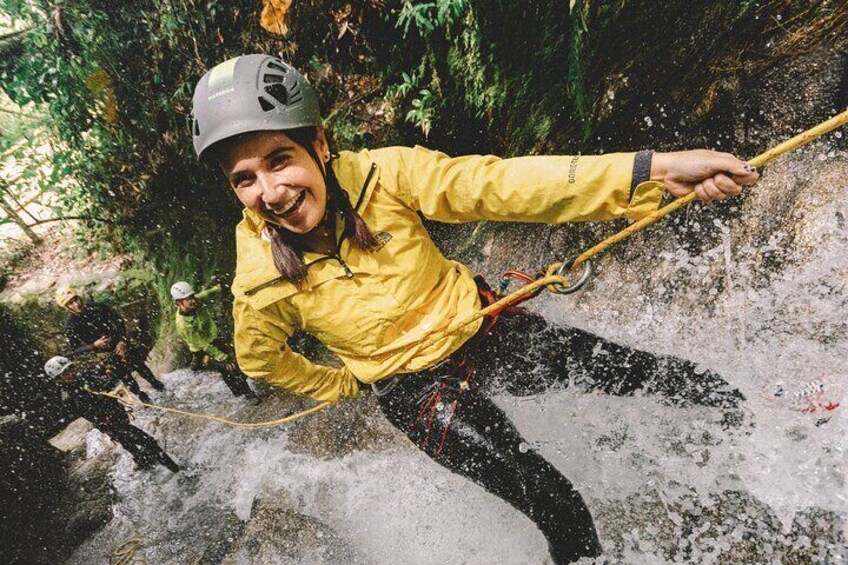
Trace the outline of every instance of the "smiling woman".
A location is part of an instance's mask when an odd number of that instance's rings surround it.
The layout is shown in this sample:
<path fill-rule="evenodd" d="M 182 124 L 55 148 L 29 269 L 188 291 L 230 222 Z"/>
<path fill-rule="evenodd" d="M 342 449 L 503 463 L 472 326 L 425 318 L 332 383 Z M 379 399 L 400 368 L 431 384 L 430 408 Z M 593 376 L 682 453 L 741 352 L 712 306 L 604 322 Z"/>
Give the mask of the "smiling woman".
<path fill-rule="evenodd" d="M 436 461 L 497 495 L 531 518 L 545 535 L 556 564 L 600 554 L 601 547 L 589 510 L 569 481 L 526 443 L 504 413 L 488 397 L 499 386 L 515 394 L 532 394 L 577 383 L 581 388 L 626 396 L 638 390 L 659 393 L 670 403 L 714 406 L 735 417 L 743 396 L 716 374 L 679 359 L 633 350 L 577 329 L 550 325 L 545 319 L 522 310 L 506 310 L 496 319 L 481 320 L 453 334 L 447 331 L 453 322 L 481 309 L 493 294 L 466 266 L 444 257 L 432 242 L 419 215 L 445 222 L 488 220 L 556 223 L 644 217 L 657 209 L 665 188 L 677 197 L 694 191 L 704 200 L 729 198 L 757 179 L 756 170 L 731 155 L 709 151 L 619 153 L 601 156 L 540 156 L 503 159 L 493 156 L 452 157 L 420 147 L 393 147 L 332 155 L 322 124 L 315 93 L 301 74 L 278 58 L 249 54 L 218 65 L 200 79 L 194 94 L 194 144 L 199 157 L 217 162 L 246 210 L 237 230 L 237 275 L 233 284 L 236 347 L 239 364 L 247 375 L 318 400 L 334 401 L 356 397 L 369 385 L 389 421 Z M 345 363 L 343 369 L 318 365 L 293 352 L 286 343 L 297 328 L 316 336 Z"/>
<path fill-rule="evenodd" d="M 296 234 L 307 234 L 315 228 L 324 216 L 326 210 L 327 192 L 324 181 L 326 166 L 330 159 L 329 149 L 323 131 L 319 131 L 314 142 L 306 148 L 293 142 L 285 133 L 264 131 L 243 135 L 235 142 L 226 143 L 221 152 L 220 164 L 238 198 L 245 207 L 256 212 L 266 220 Z M 321 156 L 315 160 L 312 155 Z"/>

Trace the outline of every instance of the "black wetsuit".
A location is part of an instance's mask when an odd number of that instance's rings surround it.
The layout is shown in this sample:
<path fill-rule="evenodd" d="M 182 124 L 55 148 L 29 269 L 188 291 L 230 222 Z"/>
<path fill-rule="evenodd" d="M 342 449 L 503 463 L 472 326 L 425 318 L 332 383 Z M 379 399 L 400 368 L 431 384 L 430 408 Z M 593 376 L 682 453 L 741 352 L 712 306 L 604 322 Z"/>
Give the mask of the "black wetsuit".
<path fill-rule="evenodd" d="M 99 430 L 107 435 L 126 449 L 141 468 L 147 468 L 159 462 L 175 473 L 181 469 L 164 451 L 152 437 L 142 430 L 132 425 L 124 408 L 114 399 L 96 395 L 91 392 L 100 380 L 95 374 L 91 373 L 78 378 L 76 382 L 70 384 L 60 383 L 63 401 L 72 417 L 82 417 L 89 421 Z"/>
<path fill-rule="evenodd" d="M 221 362 L 217 361 L 203 351 L 192 352 L 191 365 L 192 370 L 198 370 L 209 368 L 219 373 L 227 386 L 235 397 L 244 396 L 251 398 L 257 398 L 257 396 L 250 387 L 247 380 L 247 377 L 243 374 L 234 360 L 234 356 L 230 346 L 225 340 L 220 337 L 213 342 L 214 347 L 229 355 L 229 360 Z"/>
<path fill-rule="evenodd" d="M 64 331 L 69 344 L 74 350 L 69 356 L 75 356 L 96 350 L 92 344 L 104 335 L 110 337 L 109 347 L 111 351 L 121 341 L 127 342 L 127 355 L 124 361 L 115 354 L 110 355 L 103 364 L 107 371 L 124 383 L 135 394 L 145 401 L 150 400 L 131 376 L 134 370 L 156 390 L 164 390 L 164 384 L 158 380 L 146 364 L 147 350 L 127 341 L 125 321 L 113 308 L 101 303 L 84 304 L 81 314 L 70 314 L 65 322 Z"/>
<path fill-rule="evenodd" d="M 378 402 L 389 421 L 438 463 L 468 478 L 511 504 L 535 522 L 546 538 L 555 564 L 600 555 L 601 548 L 590 512 L 579 493 L 559 471 L 528 445 L 508 418 L 487 395 L 503 389 L 516 396 L 540 393 L 553 385 L 567 386 L 572 382 L 586 390 L 598 390 L 627 397 L 638 390 L 656 393 L 673 404 L 715 406 L 734 412 L 745 397 L 714 372 L 698 371 L 693 363 L 668 356 L 659 356 L 619 345 L 578 329 L 552 325 L 540 316 L 516 309 L 503 313 L 489 334 L 481 331 L 452 356 L 433 368 L 414 374 L 403 375 L 377 383 Z"/>

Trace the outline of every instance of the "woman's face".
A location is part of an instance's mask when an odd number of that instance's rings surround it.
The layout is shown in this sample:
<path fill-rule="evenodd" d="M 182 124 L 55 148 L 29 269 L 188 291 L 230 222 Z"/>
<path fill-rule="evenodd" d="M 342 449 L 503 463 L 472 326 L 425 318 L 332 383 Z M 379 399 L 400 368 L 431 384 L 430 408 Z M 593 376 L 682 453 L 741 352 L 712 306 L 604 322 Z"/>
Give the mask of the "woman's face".
<path fill-rule="evenodd" d="M 219 163 L 231 186 L 244 206 L 254 211 L 266 220 L 297 234 L 305 234 L 317 226 L 324 216 L 327 203 L 327 189 L 322 170 L 303 147 L 293 142 L 285 133 L 278 131 L 260 131 L 242 135 L 223 149 Z M 312 147 L 324 164 L 329 160 L 329 148 L 323 130 L 319 130 Z"/>

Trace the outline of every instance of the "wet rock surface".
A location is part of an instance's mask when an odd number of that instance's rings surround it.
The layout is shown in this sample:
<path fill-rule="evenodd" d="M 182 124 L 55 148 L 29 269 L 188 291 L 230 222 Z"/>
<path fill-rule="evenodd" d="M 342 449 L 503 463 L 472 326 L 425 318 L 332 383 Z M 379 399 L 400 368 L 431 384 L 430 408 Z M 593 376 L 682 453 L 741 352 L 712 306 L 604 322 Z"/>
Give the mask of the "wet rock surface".
<path fill-rule="evenodd" d="M 683 485 L 674 483 L 660 486 L 647 485 L 644 491 L 612 504 L 605 504 L 596 513 L 600 530 L 606 533 L 611 553 L 626 562 L 638 555 L 647 553 L 660 556 L 668 563 L 691 563 L 714 562 L 737 565 L 780 563 L 804 564 L 837 563 L 848 558 L 848 543 L 842 530 L 844 520 L 834 512 L 815 508 L 798 511 L 788 531 L 771 509 L 746 491 L 725 491 L 704 496 Z"/>
<path fill-rule="evenodd" d="M 64 447 L 72 449 L 64 451 L 47 443 L 45 438 L 28 433 L 29 427 L 21 421 L 4 421 L 0 427 L 0 449 L 4 455 L 0 459 L 2 483 L 2 501 L 0 512 L 4 542 L 0 545 L 0 562 L 15 564 L 55 563 L 64 561 L 77 546 L 112 519 L 111 505 L 116 497 L 109 474 L 115 458 L 114 453 L 104 453 L 101 457 L 85 460 L 85 434 L 89 431 L 85 426 L 79 427 Z"/>
<path fill-rule="evenodd" d="M 308 564 L 365 563 L 356 553 L 353 547 L 339 536 L 334 530 L 316 518 L 304 515 L 291 508 L 280 504 L 280 499 L 286 499 L 278 494 L 269 501 L 259 500 L 255 505 L 249 522 L 232 544 L 225 555 L 220 561 L 221 565 L 237 565 L 243 563 L 297 563 Z"/>

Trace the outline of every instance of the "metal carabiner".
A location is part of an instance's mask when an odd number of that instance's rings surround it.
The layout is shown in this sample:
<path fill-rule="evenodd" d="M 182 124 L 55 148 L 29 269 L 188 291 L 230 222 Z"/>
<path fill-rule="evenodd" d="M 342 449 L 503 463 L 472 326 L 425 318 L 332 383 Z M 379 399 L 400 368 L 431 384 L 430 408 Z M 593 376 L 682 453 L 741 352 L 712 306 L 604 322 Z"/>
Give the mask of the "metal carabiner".
<path fill-rule="evenodd" d="M 593 273 L 592 263 L 588 260 L 584 260 L 581 265 L 582 270 L 577 280 L 571 284 L 567 286 L 557 283 L 551 283 L 550 287 L 552 292 L 559 294 L 571 294 L 581 289 L 591 277 Z M 566 273 L 575 260 L 571 259 L 563 262 L 556 272 L 557 276 L 567 276 Z"/>

